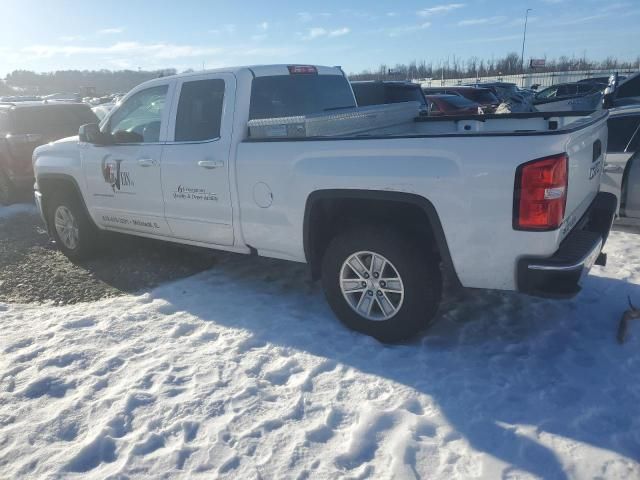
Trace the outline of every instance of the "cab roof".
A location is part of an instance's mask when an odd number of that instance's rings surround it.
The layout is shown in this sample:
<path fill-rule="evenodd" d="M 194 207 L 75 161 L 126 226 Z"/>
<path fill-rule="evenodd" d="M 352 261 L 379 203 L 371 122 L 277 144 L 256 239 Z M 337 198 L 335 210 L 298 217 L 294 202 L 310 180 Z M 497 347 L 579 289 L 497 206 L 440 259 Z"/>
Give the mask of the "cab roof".
<path fill-rule="evenodd" d="M 332 66 L 334 67 L 306 64 L 297 64 L 294 63 L 290 64 L 256 65 L 244 66 L 226 67 L 179 74 L 166 78 L 177 78 L 214 73 L 237 73 L 248 70 L 256 77 L 267 76 L 290 75 L 289 67 L 312 67 L 316 69 L 318 75 L 336 75 L 345 76 L 340 66 Z"/>

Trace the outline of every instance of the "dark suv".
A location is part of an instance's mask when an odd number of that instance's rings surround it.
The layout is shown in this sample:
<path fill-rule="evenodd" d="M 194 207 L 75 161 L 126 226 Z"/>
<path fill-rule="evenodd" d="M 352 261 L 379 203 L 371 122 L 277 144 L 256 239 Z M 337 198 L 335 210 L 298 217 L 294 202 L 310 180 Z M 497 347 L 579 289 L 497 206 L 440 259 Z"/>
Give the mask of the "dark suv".
<path fill-rule="evenodd" d="M 98 123 L 98 119 L 87 104 L 54 102 L 21 102 L 19 103 L 0 103 L 0 204 L 10 204 L 21 190 L 30 189 L 33 185 L 32 153 L 36 147 L 61 138 L 77 135 L 79 126 L 90 123 Z"/>

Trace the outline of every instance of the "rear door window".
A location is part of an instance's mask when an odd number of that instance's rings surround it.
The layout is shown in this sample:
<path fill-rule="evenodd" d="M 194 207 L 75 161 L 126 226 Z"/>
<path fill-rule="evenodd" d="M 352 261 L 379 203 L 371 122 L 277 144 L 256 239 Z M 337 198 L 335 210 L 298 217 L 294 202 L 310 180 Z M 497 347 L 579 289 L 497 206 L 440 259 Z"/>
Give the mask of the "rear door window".
<path fill-rule="evenodd" d="M 357 102 L 358 106 L 364 106 L 377 105 L 385 103 L 384 92 L 382 85 L 374 83 L 365 83 L 363 84 L 353 84 L 352 86 Z"/>
<path fill-rule="evenodd" d="M 221 79 L 209 79 L 185 82 L 182 86 L 177 112 L 174 142 L 202 141 L 215 139 L 220 137 L 220 130 L 225 87 L 225 82 Z"/>
<path fill-rule="evenodd" d="M 250 119 L 256 119 L 273 118 L 314 114 L 356 107 L 355 100 L 348 80 L 342 75 L 291 74 L 293 75 L 286 75 L 258 77 L 253 80 L 252 85 L 250 107 Z"/>
<path fill-rule="evenodd" d="M 633 147 L 630 144 L 633 138 L 633 143 L 637 143 L 635 136 L 638 137 L 637 131 L 640 124 L 640 116 L 626 116 L 624 117 L 608 119 L 608 128 L 609 134 L 607 152 L 610 153 L 621 153 L 626 151 L 627 147 Z"/>

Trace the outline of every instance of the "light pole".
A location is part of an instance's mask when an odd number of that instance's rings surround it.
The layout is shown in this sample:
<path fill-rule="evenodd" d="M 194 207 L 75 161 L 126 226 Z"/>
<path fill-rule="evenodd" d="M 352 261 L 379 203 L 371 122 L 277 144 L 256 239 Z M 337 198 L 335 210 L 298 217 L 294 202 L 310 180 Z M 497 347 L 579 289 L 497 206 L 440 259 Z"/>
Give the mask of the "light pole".
<path fill-rule="evenodd" d="M 526 9 L 524 27 L 523 38 L 522 46 L 521 61 L 521 71 L 524 75 L 524 52 L 525 48 L 526 36 L 528 17 L 528 13 L 533 10 L 530 8 Z"/>

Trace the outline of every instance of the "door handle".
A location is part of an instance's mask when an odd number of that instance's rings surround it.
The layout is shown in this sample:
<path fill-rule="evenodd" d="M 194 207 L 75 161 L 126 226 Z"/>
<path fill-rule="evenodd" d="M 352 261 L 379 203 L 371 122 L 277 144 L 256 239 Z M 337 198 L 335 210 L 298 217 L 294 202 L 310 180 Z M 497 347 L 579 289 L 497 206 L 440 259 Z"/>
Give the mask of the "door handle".
<path fill-rule="evenodd" d="M 220 161 L 206 160 L 202 160 L 198 162 L 198 166 L 203 167 L 201 168 L 212 169 L 218 168 L 224 166 L 224 162 Z"/>
<path fill-rule="evenodd" d="M 147 167 L 154 166 L 157 164 L 155 160 L 151 158 L 141 158 L 139 159 L 138 160 L 138 164 L 143 167 Z"/>
<path fill-rule="evenodd" d="M 623 173 L 624 169 L 621 166 L 613 164 L 609 164 L 605 163 L 604 170 L 607 173 Z"/>

